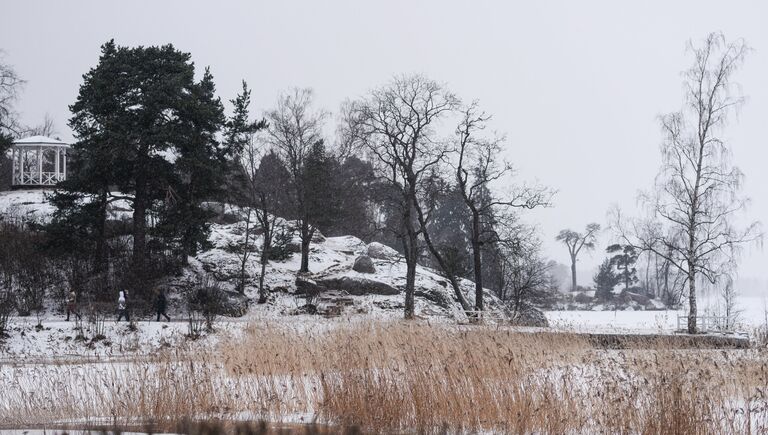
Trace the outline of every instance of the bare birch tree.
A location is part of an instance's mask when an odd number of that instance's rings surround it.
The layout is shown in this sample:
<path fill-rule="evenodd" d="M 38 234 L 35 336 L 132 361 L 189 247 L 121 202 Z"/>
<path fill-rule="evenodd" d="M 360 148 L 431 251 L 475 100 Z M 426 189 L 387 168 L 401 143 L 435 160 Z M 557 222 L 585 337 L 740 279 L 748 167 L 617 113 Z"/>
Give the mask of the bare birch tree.
<path fill-rule="evenodd" d="M 662 163 L 653 191 L 640 196 L 650 215 L 646 221 L 622 222 L 619 213 L 615 220 L 622 237 L 629 243 L 662 257 L 685 276 L 687 287 L 689 312 L 687 322 L 688 333 L 697 333 L 697 281 L 702 278 L 714 284 L 728 269 L 744 243 L 763 240 L 759 222 L 753 222 L 740 229 L 734 225 L 734 217 L 747 206 L 747 199 L 738 194 L 744 175 L 731 161 L 731 147 L 722 135 L 730 115 L 743 104 L 744 98 L 739 94 L 737 85 L 731 78 L 742 64 L 749 49 L 743 40 L 729 41 L 721 34 L 713 33 L 708 35 L 700 46 L 688 45 L 695 61 L 689 70 L 684 71 L 684 104 L 682 110 L 660 117 L 664 140 L 661 146 Z"/>

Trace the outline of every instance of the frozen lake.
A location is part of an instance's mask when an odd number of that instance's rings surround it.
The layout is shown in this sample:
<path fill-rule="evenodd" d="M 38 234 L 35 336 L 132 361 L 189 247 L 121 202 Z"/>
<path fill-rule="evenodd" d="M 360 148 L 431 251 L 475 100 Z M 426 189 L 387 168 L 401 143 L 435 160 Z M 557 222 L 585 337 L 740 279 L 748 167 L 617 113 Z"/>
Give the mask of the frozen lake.
<path fill-rule="evenodd" d="M 553 328 L 587 332 L 626 332 L 661 333 L 674 331 L 677 326 L 677 317 L 686 315 L 686 309 L 679 310 L 643 311 L 548 311 L 544 313 Z M 737 323 L 739 330 L 747 332 L 766 324 L 766 312 L 768 312 L 768 296 L 750 296 L 738 296 L 736 308 L 738 312 Z M 699 315 L 722 315 L 722 299 L 715 296 L 701 298 L 698 302 Z"/>

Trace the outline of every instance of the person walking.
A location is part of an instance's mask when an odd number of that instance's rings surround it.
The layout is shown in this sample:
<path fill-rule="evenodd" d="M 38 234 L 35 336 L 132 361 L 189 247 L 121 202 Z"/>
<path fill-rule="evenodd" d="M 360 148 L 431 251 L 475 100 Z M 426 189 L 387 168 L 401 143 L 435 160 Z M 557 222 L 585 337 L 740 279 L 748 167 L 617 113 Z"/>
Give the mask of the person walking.
<path fill-rule="evenodd" d="M 125 320 L 130 322 L 128 308 L 127 310 L 126 292 L 121 290 L 119 293 L 118 302 L 118 312 L 117 323 L 125 316 Z"/>
<path fill-rule="evenodd" d="M 78 320 L 81 320 L 81 316 L 77 309 L 77 299 L 75 291 L 71 290 L 67 298 L 66 311 L 66 321 L 70 321 L 70 314 L 74 314 Z"/>
<path fill-rule="evenodd" d="M 167 297 L 163 289 L 157 289 L 156 291 L 155 308 L 157 315 L 156 321 L 160 321 L 161 314 L 164 318 L 165 316 L 166 321 L 170 322 L 170 318 L 167 314 Z"/>

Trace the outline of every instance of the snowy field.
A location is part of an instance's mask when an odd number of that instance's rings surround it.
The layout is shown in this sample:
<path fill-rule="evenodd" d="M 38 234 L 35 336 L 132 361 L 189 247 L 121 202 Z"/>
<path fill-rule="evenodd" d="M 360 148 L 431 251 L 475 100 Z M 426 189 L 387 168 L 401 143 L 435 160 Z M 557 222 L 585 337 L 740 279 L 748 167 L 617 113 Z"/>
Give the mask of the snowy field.
<path fill-rule="evenodd" d="M 669 333 L 674 331 L 677 327 L 678 316 L 687 316 L 686 310 L 639 311 L 550 311 L 544 312 L 552 328 L 580 332 L 627 333 Z M 759 296 L 738 296 L 736 307 L 738 312 L 736 323 L 738 332 L 749 332 L 768 323 L 766 316 L 768 301 L 768 295 L 763 297 Z M 698 306 L 700 316 L 717 316 L 722 315 L 722 301 L 718 296 L 700 298 Z"/>

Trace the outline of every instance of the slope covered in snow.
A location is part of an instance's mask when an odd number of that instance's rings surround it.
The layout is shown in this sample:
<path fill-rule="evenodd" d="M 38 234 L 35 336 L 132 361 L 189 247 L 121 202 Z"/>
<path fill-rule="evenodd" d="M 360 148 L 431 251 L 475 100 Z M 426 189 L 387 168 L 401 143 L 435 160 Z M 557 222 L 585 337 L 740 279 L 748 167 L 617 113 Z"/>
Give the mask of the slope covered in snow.
<path fill-rule="evenodd" d="M 316 305 L 320 313 L 332 315 L 362 314 L 399 317 L 403 312 L 406 265 L 402 257 L 393 249 L 378 243 L 368 245 L 358 238 L 350 236 L 325 238 L 318 233 L 311 246 L 309 267 L 311 274 L 302 278 L 304 282 L 319 283 L 318 291 L 309 296 L 305 290 L 297 287 L 297 274 L 300 264 L 299 241 L 294 229 L 294 239 L 289 245 L 294 254 L 285 261 L 269 261 L 265 276 L 265 285 L 270 291 L 269 303 L 262 305 L 249 303 L 248 316 L 256 310 L 288 315 L 299 313 L 307 303 Z M 175 311 L 183 310 L 182 293 L 203 283 L 234 293 L 238 286 L 241 264 L 240 252 L 245 240 L 246 226 L 244 211 L 225 204 L 207 203 L 208 207 L 220 216 L 211 225 L 210 241 L 211 247 L 189 258 L 189 264 L 180 276 L 168 277 L 161 284 L 178 291 L 171 293 L 176 300 L 172 306 Z M 435 270 L 420 266 L 416 270 L 416 316 L 467 320 L 448 281 Z M 46 190 L 20 190 L 0 193 L 0 216 L 42 222 L 50 218 L 53 208 L 46 200 Z M 246 261 L 247 278 L 244 293 L 250 303 L 258 300 L 258 279 L 260 271 L 260 250 L 263 238 L 252 233 L 249 237 L 250 253 Z M 124 201 L 116 201 L 109 206 L 110 219 L 118 220 L 131 219 L 130 204 Z M 373 268 L 366 273 L 353 270 L 354 262 L 362 256 L 370 257 Z M 472 304 L 474 300 L 474 284 L 468 280 L 461 280 L 461 287 L 466 299 Z M 491 292 L 486 291 L 486 305 L 491 311 L 502 308 L 499 301 Z M 278 224 L 290 231 L 293 226 L 291 222 L 280 220 Z"/>

